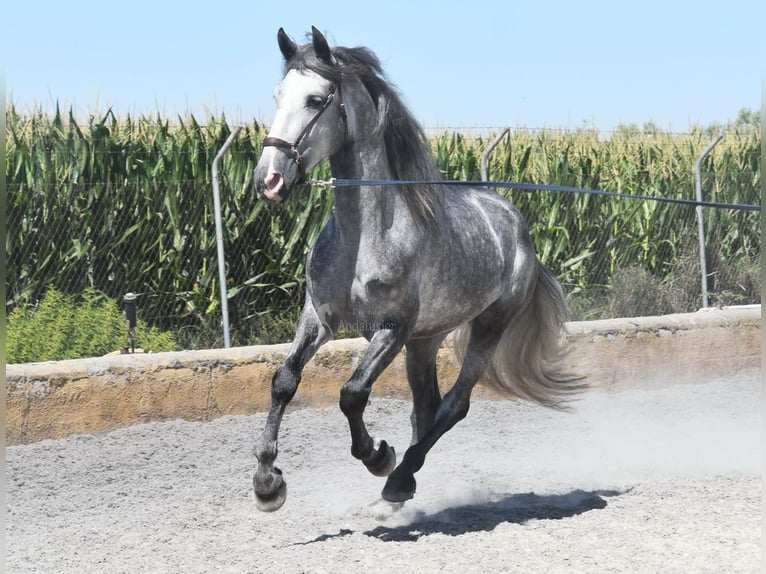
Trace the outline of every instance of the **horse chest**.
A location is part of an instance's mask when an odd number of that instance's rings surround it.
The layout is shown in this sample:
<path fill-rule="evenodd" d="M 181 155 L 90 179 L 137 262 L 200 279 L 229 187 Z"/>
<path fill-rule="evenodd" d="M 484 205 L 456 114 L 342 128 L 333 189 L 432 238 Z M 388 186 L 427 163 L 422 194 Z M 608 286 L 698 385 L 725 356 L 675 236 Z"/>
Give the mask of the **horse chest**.
<path fill-rule="evenodd" d="M 308 262 L 307 277 L 311 296 L 317 305 L 330 310 L 345 321 L 351 318 L 381 316 L 407 296 L 408 272 L 406 253 L 394 250 L 391 244 L 381 241 L 376 244 L 363 242 L 355 245 L 346 245 L 341 241 L 334 241 L 336 234 L 328 233 L 317 241 Z"/>
<path fill-rule="evenodd" d="M 380 302 L 389 300 L 397 294 L 402 277 L 389 268 L 382 266 L 373 266 L 356 262 L 351 260 L 345 261 L 339 259 L 332 261 L 326 261 L 324 266 L 312 265 L 309 270 L 309 278 L 314 296 L 329 301 L 346 302 L 350 305 L 358 305 L 374 301 Z"/>

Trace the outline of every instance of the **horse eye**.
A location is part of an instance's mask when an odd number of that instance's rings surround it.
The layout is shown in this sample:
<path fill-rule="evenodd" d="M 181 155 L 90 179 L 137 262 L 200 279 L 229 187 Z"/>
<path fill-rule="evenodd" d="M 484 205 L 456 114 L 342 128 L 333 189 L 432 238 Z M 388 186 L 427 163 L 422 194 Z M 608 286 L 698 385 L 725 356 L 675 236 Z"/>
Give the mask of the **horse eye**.
<path fill-rule="evenodd" d="M 316 109 L 321 108 L 324 103 L 324 99 L 320 96 L 316 95 L 312 95 L 307 97 L 306 102 L 306 108 Z"/>

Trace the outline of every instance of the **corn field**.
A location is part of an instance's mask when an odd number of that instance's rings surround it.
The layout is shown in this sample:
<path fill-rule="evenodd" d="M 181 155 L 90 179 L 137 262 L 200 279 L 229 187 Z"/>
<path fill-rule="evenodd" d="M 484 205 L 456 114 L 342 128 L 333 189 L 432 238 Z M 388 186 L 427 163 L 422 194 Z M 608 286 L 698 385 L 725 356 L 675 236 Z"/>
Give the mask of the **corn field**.
<path fill-rule="evenodd" d="M 11 105 L 7 110 L 6 177 L 8 190 L 6 255 L 6 315 L 17 306 L 35 303 L 50 285 L 65 293 L 79 293 L 90 287 L 118 300 L 128 291 L 138 294 L 139 315 L 149 324 L 173 331 L 184 348 L 221 345 L 219 291 L 210 167 L 215 154 L 232 131 L 224 116 L 199 123 L 195 118 L 117 117 L 110 112 L 79 121 L 69 113 L 20 112 Z M 701 306 L 694 207 L 644 201 L 553 193 L 502 190 L 528 219 L 539 256 L 560 277 L 578 318 L 593 318 L 611 312 L 596 301 L 612 295 L 627 269 L 653 278 L 655 285 L 690 284 L 672 310 L 693 310 Z M 232 337 L 235 344 L 272 341 L 282 322 L 292 323 L 302 305 L 304 256 L 332 210 L 332 194 L 323 187 L 296 191 L 286 205 L 276 210 L 255 199 L 251 176 L 265 131 L 255 123 L 245 126 L 221 164 L 221 190 Z M 489 162 L 489 180 L 556 184 L 663 197 L 694 198 L 693 167 L 696 158 L 711 138 L 702 128 L 687 134 L 649 133 L 626 127 L 606 137 L 586 129 L 564 132 L 513 130 L 494 151 Z M 706 208 L 709 285 L 714 304 L 759 302 L 760 213 Z M 702 183 L 706 201 L 760 204 L 760 131 L 749 126 L 733 127 L 704 163 Z M 431 138 L 437 163 L 447 179 L 479 179 L 480 155 L 494 135 L 484 138 L 444 132 Z M 312 175 L 322 178 L 330 176 L 324 164 Z M 653 296 L 648 293 L 632 293 L 637 300 Z"/>

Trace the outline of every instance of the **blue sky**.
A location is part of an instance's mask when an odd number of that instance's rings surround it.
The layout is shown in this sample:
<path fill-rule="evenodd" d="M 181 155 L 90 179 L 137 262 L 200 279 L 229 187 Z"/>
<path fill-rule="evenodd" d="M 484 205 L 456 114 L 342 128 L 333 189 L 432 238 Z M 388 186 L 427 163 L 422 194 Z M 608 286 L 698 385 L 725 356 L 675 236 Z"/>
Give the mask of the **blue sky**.
<path fill-rule="evenodd" d="M 691 124 L 733 120 L 740 108 L 760 109 L 766 59 L 763 39 L 766 10 L 761 2 L 678 3 L 654 0 L 627 3 L 482 0 L 463 2 L 387 0 L 373 3 L 324 0 L 217 1 L 204 3 L 136 0 L 129 2 L 74 0 L 67 2 L 28 0 L 7 5 L 5 82 L 8 99 L 23 109 L 36 105 L 51 108 L 57 101 L 83 115 L 112 107 L 119 113 L 195 114 L 200 119 L 224 112 L 229 120 L 270 122 L 273 112 L 272 91 L 280 76 L 281 63 L 275 31 L 282 25 L 294 39 L 303 41 L 312 24 L 326 33 L 331 45 L 368 46 L 381 58 L 389 78 L 397 85 L 416 116 L 426 127 L 518 126 L 531 128 L 592 126 L 605 131 L 624 123 L 654 122 L 663 128 L 684 132 Z"/>

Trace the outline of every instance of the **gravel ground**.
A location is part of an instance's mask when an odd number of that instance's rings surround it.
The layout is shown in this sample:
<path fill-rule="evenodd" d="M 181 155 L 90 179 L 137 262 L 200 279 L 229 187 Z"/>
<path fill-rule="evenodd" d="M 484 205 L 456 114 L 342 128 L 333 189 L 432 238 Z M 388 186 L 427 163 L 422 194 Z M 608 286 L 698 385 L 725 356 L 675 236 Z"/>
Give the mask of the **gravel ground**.
<path fill-rule="evenodd" d="M 418 474 L 418 495 L 396 513 L 378 499 L 383 482 L 350 457 L 347 424 L 338 409 L 294 411 L 284 419 L 279 462 L 288 482 L 288 501 L 278 513 L 264 514 L 256 510 L 252 497 L 253 447 L 264 423 L 264 415 L 225 417 L 205 424 L 176 421 L 140 425 L 99 435 L 86 435 L 7 448 L 7 565 L 9 572 L 69 573 L 356 572 L 627 572 L 760 572 L 761 549 L 760 386 L 758 380 L 736 380 L 644 391 L 590 392 L 569 415 L 519 403 L 475 401 L 467 418 L 442 439 Z M 374 398 L 366 413 L 372 432 L 396 445 L 401 456 L 409 439 L 409 402 Z"/>

